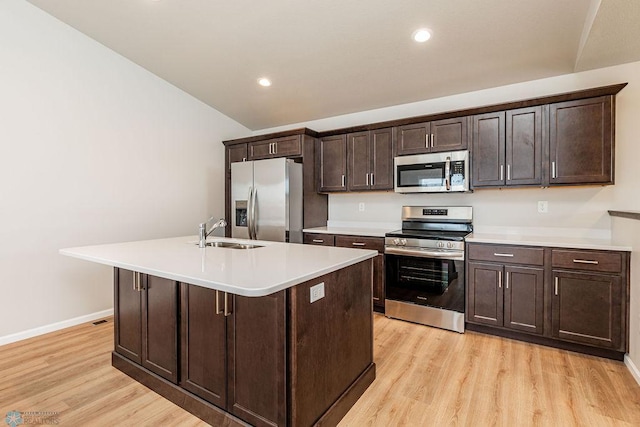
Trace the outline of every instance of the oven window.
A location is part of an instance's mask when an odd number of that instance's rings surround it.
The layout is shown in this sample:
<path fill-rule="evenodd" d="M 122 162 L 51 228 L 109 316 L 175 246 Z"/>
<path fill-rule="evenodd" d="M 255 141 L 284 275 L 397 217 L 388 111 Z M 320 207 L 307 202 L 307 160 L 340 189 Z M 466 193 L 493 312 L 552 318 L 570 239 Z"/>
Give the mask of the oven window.
<path fill-rule="evenodd" d="M 438 187 L 443 185 L 444 177 L 445 164 L 441 162 L 442 163 L 437 163 L 397 166 L 397 183 L 398 187 Z"/>
<path fill-rule="evenodd" d="M 465 295 L 464 286 L 464 262 L 440 259 L 393 255 L 385 255 L 386 273 L 386 298 L 406 302 L 464 312 Z"/>

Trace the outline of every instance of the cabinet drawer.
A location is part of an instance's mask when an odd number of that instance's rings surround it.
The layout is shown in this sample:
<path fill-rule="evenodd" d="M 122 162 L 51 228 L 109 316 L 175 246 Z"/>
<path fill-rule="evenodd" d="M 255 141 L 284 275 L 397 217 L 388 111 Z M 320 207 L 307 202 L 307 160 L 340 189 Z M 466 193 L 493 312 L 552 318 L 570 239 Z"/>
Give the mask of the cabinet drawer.
<path fill-rule="evenodd" d="M 574 250 L 552 249 L 552 267 L 558 268 L 576 269 L 594 271 L 618 273 L 622 271 L 622 254 L 618 252 L 607 252 L 580 250 Z"/>
<path fill-rule="evenodd" d="M 380 253 L 384 253 L 384 238 L 372 237 L 359 236 L 341 235 L 336 235 L 335 242 L 335 246 L 343 247 L 356 248 L 376 250 Z"/>
<path fill-rule="evenodd" d="M 334 234 L 314 233 L 304 233 L 303 240 L 303 244 L 310 244 L 328 246 L 334 246 L 335 238 Z"/>
<path fill-rule="evenodd" d="M 472 260 L 491 261 L 512 264 L 522 264 L 543 266 L 544 262 L 544 248 L 540 247 L 531 247 L 504 245 L 478 244 L 469 243 L 468 258 Z"/>

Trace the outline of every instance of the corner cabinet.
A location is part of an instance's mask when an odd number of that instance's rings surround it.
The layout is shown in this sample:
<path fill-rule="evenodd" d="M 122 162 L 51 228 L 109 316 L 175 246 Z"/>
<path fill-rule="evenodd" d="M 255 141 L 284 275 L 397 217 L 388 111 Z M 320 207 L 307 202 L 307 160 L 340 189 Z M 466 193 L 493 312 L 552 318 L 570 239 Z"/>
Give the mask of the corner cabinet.
<path fill-rule="evenodd" d="M 549 184 L 614 184 L 614 154 L 613 149 L 615 112 L 613 95 L 594 98 L 556 103 L 549 105 Z"/>
<path fill-rule="evenodd" d="M 466 320 L 468 329 L 520 339 L 621 360 L 628 347 L 629 252 L 562 248 L 552 248 L 481 243 L 467 243 L 467 301 Z"/>

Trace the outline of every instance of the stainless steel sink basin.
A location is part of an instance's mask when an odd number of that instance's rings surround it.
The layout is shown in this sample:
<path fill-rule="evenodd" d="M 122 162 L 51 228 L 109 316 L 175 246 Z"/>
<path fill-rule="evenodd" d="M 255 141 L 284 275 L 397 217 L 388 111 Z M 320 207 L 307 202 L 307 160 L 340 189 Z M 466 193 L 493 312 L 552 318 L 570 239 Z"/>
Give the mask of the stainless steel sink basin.
<path fill-rule="evenodd" d="M 236 249 L 251 249 L 263 247 L 262 245 L 246 244 L 233 242 L 215 241 L 210 242 L 206 242 L 206 246 L 211 247 L 216 247 Z"/>

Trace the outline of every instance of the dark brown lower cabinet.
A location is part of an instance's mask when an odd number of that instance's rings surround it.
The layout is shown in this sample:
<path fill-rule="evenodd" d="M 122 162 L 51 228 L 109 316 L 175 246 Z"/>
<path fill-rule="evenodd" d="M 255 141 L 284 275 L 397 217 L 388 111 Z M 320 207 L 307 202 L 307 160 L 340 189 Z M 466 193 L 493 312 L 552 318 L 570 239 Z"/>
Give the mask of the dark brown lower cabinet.
<path fill-rule="evenodd" d="M 554 289 L 552 301 L 552 332 L 554 337 L 574 342 L 620 350 L 624 349 L 624 342 L 622 330 L 623 300 L 623 288 L 621 278 L 616 275 L 597 274 L 582 272 L 553 270 Z"/>
<path fill-rule="evenodd" d="M 373 318 L 371 307 L 372 260 L 367 260 L 272 294 L 261 297 L 246 297 L 115 268 L 115 350 L 112 356 L 113 365 L 161 395 L 213 425 L 295 426 L 320 425 L 336 425 L 375 378 L 375 365 L 373 361 Z M 311 286 L 324 285 L 325 297 L 310 302 Z M 177 365 L 178 334 L 180 338 L 180 370 Z"/>
<path fill-rule="evenodd" d="M 162 377 L 174 383 L 178 382 L 177 354 L 178 350 L 177 333 L 177 319 L 178 287 L 177 282 L 166 279 L 116 268 L 114 276 L 115 282 L 115 302 L 114 306 L 115 314 L 115 351 Z"/>
<path fill-rule="evenodd" d="M 543 334 L 543 318 L 544 314 L 543 295 L 544 268 L 515 266 L 489 263 L 469 262 L 468 267 L 469 282 L 468 287 L 467 321 L 539 334 Z"/>

